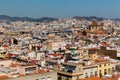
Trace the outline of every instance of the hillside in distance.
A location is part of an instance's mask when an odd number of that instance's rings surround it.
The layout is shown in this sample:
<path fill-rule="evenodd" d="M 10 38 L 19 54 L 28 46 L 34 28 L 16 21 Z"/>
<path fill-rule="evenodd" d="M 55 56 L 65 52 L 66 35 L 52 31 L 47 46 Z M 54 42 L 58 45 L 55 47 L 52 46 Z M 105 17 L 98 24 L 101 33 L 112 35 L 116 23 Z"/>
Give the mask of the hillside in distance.
<path fill-rule="evenodd" d="M 46 17 L 36 18 L 22 17 L 13 17 L 5 15 L 0 15 L 0 20 L 4 20 L 15 21 L 24 21 L 37 22 L 48 22 L 57 21 L 58 19 L 59 18 Z M 89 20 L 90 21 L 95 20 L 100 21 L 107 20 L 107 18 L 102 18 L 94 16 L 73 16 L 75 17 L 71 17 L 79 20 Z M 117 19 L 113 19 L 111 20 L 119 21 L 120 21 L 120 20 L 118 17 Z"/>
<path fill-rule="evenodd" d="M 15 21 L 24 21 L 37 22 L 49 22 L 57 20 L 57 18 L 45 17 L 40 18 L 36 18 L 22 17 L 13 17 L 5 15 L 0 15 L 0 20 L 4 20 Z"/>

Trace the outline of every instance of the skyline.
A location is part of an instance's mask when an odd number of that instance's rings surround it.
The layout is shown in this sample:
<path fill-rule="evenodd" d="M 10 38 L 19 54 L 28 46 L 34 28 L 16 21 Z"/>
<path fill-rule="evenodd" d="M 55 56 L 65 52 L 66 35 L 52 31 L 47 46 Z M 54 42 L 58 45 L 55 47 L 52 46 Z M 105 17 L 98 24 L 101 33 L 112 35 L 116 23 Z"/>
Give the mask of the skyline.
<path fill-rule="evenodd" d="M 23 17 L 30 17 L 34 18 L 45 17 L 49 17 L 62 18 L 66 17 L 81 16 L 93 16 L 109 18 L 120 18 L 120 10 L 119 12 L 120 4 L 119 6 L 120 0 L 90 0 L 92 1 L 88 0 L 28 0 L 30 1 L 24 0 L 1 0 L 0 5 L 0 15 L 16 16 Z"/>

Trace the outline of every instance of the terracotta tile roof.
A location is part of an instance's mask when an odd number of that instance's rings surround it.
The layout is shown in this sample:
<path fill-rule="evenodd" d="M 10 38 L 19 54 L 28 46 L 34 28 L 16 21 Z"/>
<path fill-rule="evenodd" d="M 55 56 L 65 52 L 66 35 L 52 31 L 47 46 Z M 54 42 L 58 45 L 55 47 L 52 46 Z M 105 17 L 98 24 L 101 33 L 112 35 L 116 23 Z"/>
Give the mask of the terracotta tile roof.
<path fill-rule="evenodd" d="M 19 65 L 17 63 L 13 63 L 12 62 L 11 67 L 17 67 Z"/>
<path fill-rule="evenodd" d="M 105 80 L 118 80 L 118 78 L 105 78 Z"/>
<path fill-rule="evenodd" d="M 43 69 L 40 70 L 38 70 L 38 73 L 42 74 L 48 72 Z"/>
<path fill-rule="evenodd" d="M 4 79 L 8 79 L 9 77 L 6 75 L 0 75 L 0 80 Z"/>
<path fill-rule="evenodd" d="M 111 45 L 105 42 L 104 42 L 99 43 L 103 46 L 107 47 Z"/>
<path fill-rule="evenodd" d="M 90 48 L 90 50 L 95 50 L 101 48 L 99 46 L 95 46 L 97 47 Z"/>
<path fill-rule="evenodd" d="M 9 46 L 4 46 L 4 49 L 9 49 Z"/>
<path fill-rule="evenodd" d="M 95 30 L 91 32 L 94 34 L 106 34 L 106 32 L 105 31 L 101 31 Z"/>
<path fill-rule="evenodd" d="M 109 63 L 110 63 L 112 62 L 107 60 L 100 58 L 93 60 L 98 64 Z"/>
<path fill-rule="evenodd" d="M 53 54 L 49 54 L 49 56 L 58 57 L 62 57 L 63 55 L 62 54 L 58 54 L 57 52 L 57 54 L 55 53 Z"/>
<path fill-rule="evenodd" d="M 24 76 L 24 74 L 19 74 L 19 77 Z"/>

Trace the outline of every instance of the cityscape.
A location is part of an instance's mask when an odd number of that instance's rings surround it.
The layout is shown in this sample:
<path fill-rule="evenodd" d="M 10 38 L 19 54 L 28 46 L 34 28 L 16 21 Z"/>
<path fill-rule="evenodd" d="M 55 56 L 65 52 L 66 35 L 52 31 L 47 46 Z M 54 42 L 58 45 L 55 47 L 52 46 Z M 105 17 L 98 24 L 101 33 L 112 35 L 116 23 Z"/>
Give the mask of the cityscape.
<path fill-rule="evenodd" d="M 48 0 L 31 0 L 27 2 L 23 0 L 1 0 L 0 3 L 0 80 L 120 80 L 120 23 L 119 0 L 114 1 L 102 0 L 101 1 L 95 0 L 89 2 L 88 0 Z"/>

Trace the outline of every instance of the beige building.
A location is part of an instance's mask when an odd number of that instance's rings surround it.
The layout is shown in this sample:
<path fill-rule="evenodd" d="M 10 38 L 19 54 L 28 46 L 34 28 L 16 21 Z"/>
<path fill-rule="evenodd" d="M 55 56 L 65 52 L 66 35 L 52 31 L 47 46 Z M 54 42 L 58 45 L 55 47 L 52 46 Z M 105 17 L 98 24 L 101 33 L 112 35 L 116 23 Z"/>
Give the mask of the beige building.
<path fill-rule="evenodd" d="M 49 41 L 48 44 L 48 48 L 47 46 L 48 50 L 55 50 L 53 51 L 61 50 L 65 50 L 65 42 L 63 41 Z"/>
<path fill-rule="evenodd" d="M 51 72 L 44 72 L 46 73 L 42 72 L 40 73 L 42 74 L 32 74 L 18 77 L 6 79 L 1 79 L 4 80 L 57 80 L 57 72 L 53 71 L 49 71 Z"/>
<path fill-rule="evenodd" d="M 111 62 L 107 60 L 103 59 L 99 59 L 95 60 L 95 61 L 98 66 L 98 77 L 103 77 L 104 75 L 111 74 Z"/>
<path fill-rule="evenodd" d="M 63 63 L 64 68 L 58 71 L 58 80 L 80 80 L 78 79 L 82 78 L 83 73 L 83 69 L 82 64 L 76 63 L 66 62 L 68 63 Z"/>

